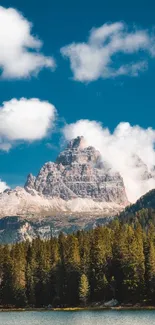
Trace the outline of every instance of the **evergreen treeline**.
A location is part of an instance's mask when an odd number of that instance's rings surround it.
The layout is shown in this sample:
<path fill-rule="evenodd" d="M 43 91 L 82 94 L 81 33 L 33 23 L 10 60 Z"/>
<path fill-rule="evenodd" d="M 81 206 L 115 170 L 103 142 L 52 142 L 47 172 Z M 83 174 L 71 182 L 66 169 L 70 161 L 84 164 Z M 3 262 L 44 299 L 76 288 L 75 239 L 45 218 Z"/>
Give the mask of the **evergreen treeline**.
<path fill-rule="evenodd" d="M 94 302 L 111 300 L 113 298 L 117 299 L 120 303 L 148 303 L 153 305 L 155 302 L 155 227 L 153 223 L 149 221 L 143 228 L 144 216 L 148 218 L 148 210 L 142 210 L 139 214 L 140 223 L 136 214 L 134 222 L 126 223 L 115 220 L 108 226 L 98 227 L 95 229 L 87 232 L 81 231 L 65 236 L 61 233 L 58 238 L 52 238 L 44 242 L 38 238 L 30 242 L 19 243 L 12 245 L 0 245 L 0 305 L 21 307 L 26 306 L 39 307 L 51 305 L 54 307 L 59 306 L 76 306 L 81 304 L 85 305 Z"/>

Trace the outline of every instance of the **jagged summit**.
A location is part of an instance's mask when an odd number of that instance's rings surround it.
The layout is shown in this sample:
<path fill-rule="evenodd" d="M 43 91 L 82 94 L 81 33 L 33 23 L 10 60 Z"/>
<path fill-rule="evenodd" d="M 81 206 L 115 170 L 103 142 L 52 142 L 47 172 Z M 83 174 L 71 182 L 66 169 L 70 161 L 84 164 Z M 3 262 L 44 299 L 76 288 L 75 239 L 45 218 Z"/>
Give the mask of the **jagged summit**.
<path fill-rule="evenodd" d="M 101 161 L 101 156 L 99 152 L 95 148 L 91 146 L 87 146 L 84 137 L 77 137 L 69 142 L 69 143 L 65 150 L 60 153 L 56 160 L 56 163 L 64 165 L 64 166 L 74 164 L 72 163 L 86 164 L 89 162 L 91 162 L 95 164 L 97 164 L 97 162 Z"/>
<path fill-rule="evenodd" d="M 84 137 L 78 137 L 75 139 L 70 141 L 65 150 L 60 153 L 55 163 L 49 162 L 44 164 L 36 178 L 30 174 L 25 185 L 25 190 L 32 194 L 33 190 L 47 197 L 56 197 L 67 201 L 68 200 L 77 198 L 88 199 L 92 199 L 99 202 L 114 202 L 125 206 L 128 202 L 122 178 L 119 173 L 112 171 L 110 167 L 103 163 L 99 151 L 92 147 L 91 146 L 87 147 Z"/>
<path fill-rule="evenodd" d="M 87 147 L 85 139 L 83 136 L 78 136 L 78 137 L 71 140 L 68 144 L 67 148 L 74 149 L 74 148 L 83 149 L 86 147 Z"/>

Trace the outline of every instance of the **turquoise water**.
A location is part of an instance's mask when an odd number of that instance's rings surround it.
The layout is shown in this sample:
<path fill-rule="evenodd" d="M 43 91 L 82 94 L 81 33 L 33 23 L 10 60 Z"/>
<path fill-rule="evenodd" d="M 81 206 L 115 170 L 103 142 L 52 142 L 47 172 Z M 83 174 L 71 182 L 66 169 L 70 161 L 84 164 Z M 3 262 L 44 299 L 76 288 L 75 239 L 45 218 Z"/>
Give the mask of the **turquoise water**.
<path fill-rule="evenodd" d="M 0 312 L 0 325 L 155 325 L 155 311 L 148 311 L 93 311 L 63 312 L 60 311 L 56 312 L 7 312 Z"/>

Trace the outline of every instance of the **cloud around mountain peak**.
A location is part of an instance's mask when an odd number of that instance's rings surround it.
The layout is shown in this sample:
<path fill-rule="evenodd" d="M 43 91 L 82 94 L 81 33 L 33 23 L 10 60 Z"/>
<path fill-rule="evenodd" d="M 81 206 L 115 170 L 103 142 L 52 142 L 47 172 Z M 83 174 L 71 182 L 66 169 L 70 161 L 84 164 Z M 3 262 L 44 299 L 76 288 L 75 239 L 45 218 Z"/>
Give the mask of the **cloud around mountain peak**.
<path fill-rule="evenodd" d="M 120 173 L 123 178 L 129 201 L 134 202 L 142 195 L 151 189 L 155 187 L 155 175 L 154 171 L 155 159 L 155 131 L 151 128 L 144 129 L 138 125 L 132 126 L 127 122 L 123 122 L 118 125 L 112 133 L 108 128 L 104 128 L 101 123 L 95 121 L 85 120 L 80 120 L 76 122 L 65 126 L 63 132 L 65 139 L 70 140 L 79 136 L 84 136 L 85 139 L 88 146 L 92 146 L 99 150 L 104 161 L 108 163 L 112 168 Z"/>
<path fill-rule="evenodd" d="M 8 187 L 8 186 L 5 182 L 1 181 L 1 178 L 0 180 L 0 193 L 4 192 Z"/>

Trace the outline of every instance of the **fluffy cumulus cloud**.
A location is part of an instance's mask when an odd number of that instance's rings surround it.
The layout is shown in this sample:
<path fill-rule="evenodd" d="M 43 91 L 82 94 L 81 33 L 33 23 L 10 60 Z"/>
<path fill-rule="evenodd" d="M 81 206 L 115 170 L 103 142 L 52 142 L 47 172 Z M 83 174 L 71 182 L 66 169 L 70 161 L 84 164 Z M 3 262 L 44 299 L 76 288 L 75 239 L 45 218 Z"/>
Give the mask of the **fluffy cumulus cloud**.
<path fill-rule="evenodd" d="M 42 46 L 42 42 L 35 36 L 31 34 L 32 25 L 21 13 L 16 10 L 12 8 L 7 9 L 1 6 L 0 7 L 0 67 L 2 72 L 0 77 L 7 78 L 24 78 L 28 77 L 32 74 L 36 74 L 44 67 L 53 69 L 55 66 L 55 62 L 53 58 L 44 56 L 40 51 Z"/>
<path fill-rule="evenodd" d="M 142 30 L 135 27 L 131 30 L 124 22 L 118 22 L 106 24 L 98 28 L 93 28 L 90 32 L 89 37 L 87 42 L 69 44 L 60 49 L 63 56 L 69 58 L 72 72 L 76 81 L 87 82 L 95 80 L 99 78 L 111 78 L 123 75 L 137 76 L 139 72 L 147 69 L 147 56 L 155 56 L 154 36 L 146 30 Z M 133 61 L 133 54 L 134 56 L 140 52 L 142 59 L 137 59 L 137 61 Z M 129 61 L 130 62 L 125 63 L 122 58 Z"/>
<path fill-rule="evenodd" d="M 66 125 L 63 130 L 64 135 L 67 140 L 70 140 L 78 136 L 84 136 L 88 147 L 90 145 L 99 150 L 102 156 L 103 160 L 111 166 L 113 170 L 119 171 L 124 180 L 125 185 L 129 201 L 134 202 L 142 195 L 151 189 L 155 187 L 155 132 L 152 128 L 144 129 L 139 126 L 132 126 L 128 123 L 122 122 L 116 128 L 112 134 L 108 129 L 103 127 L 99 122 L 86 120 L 80 120 L 75 123 Z"/>
<path fill-rule="evenodd" d="M 56 110 L 54 106 L 48 102 L 40 100 L 36 98 L 30 99 L 22 98 L 18 100 L 17 99 L 13 99 L 7 102 L 4 102 L 0 109 L 0 149 L 7 151 L 11 148 L 13 144 L 17 143 L 19 141 L 25 141 L 30 142 L 41 139 L 47 136 L 52 130 L 56 116 Z"/>

